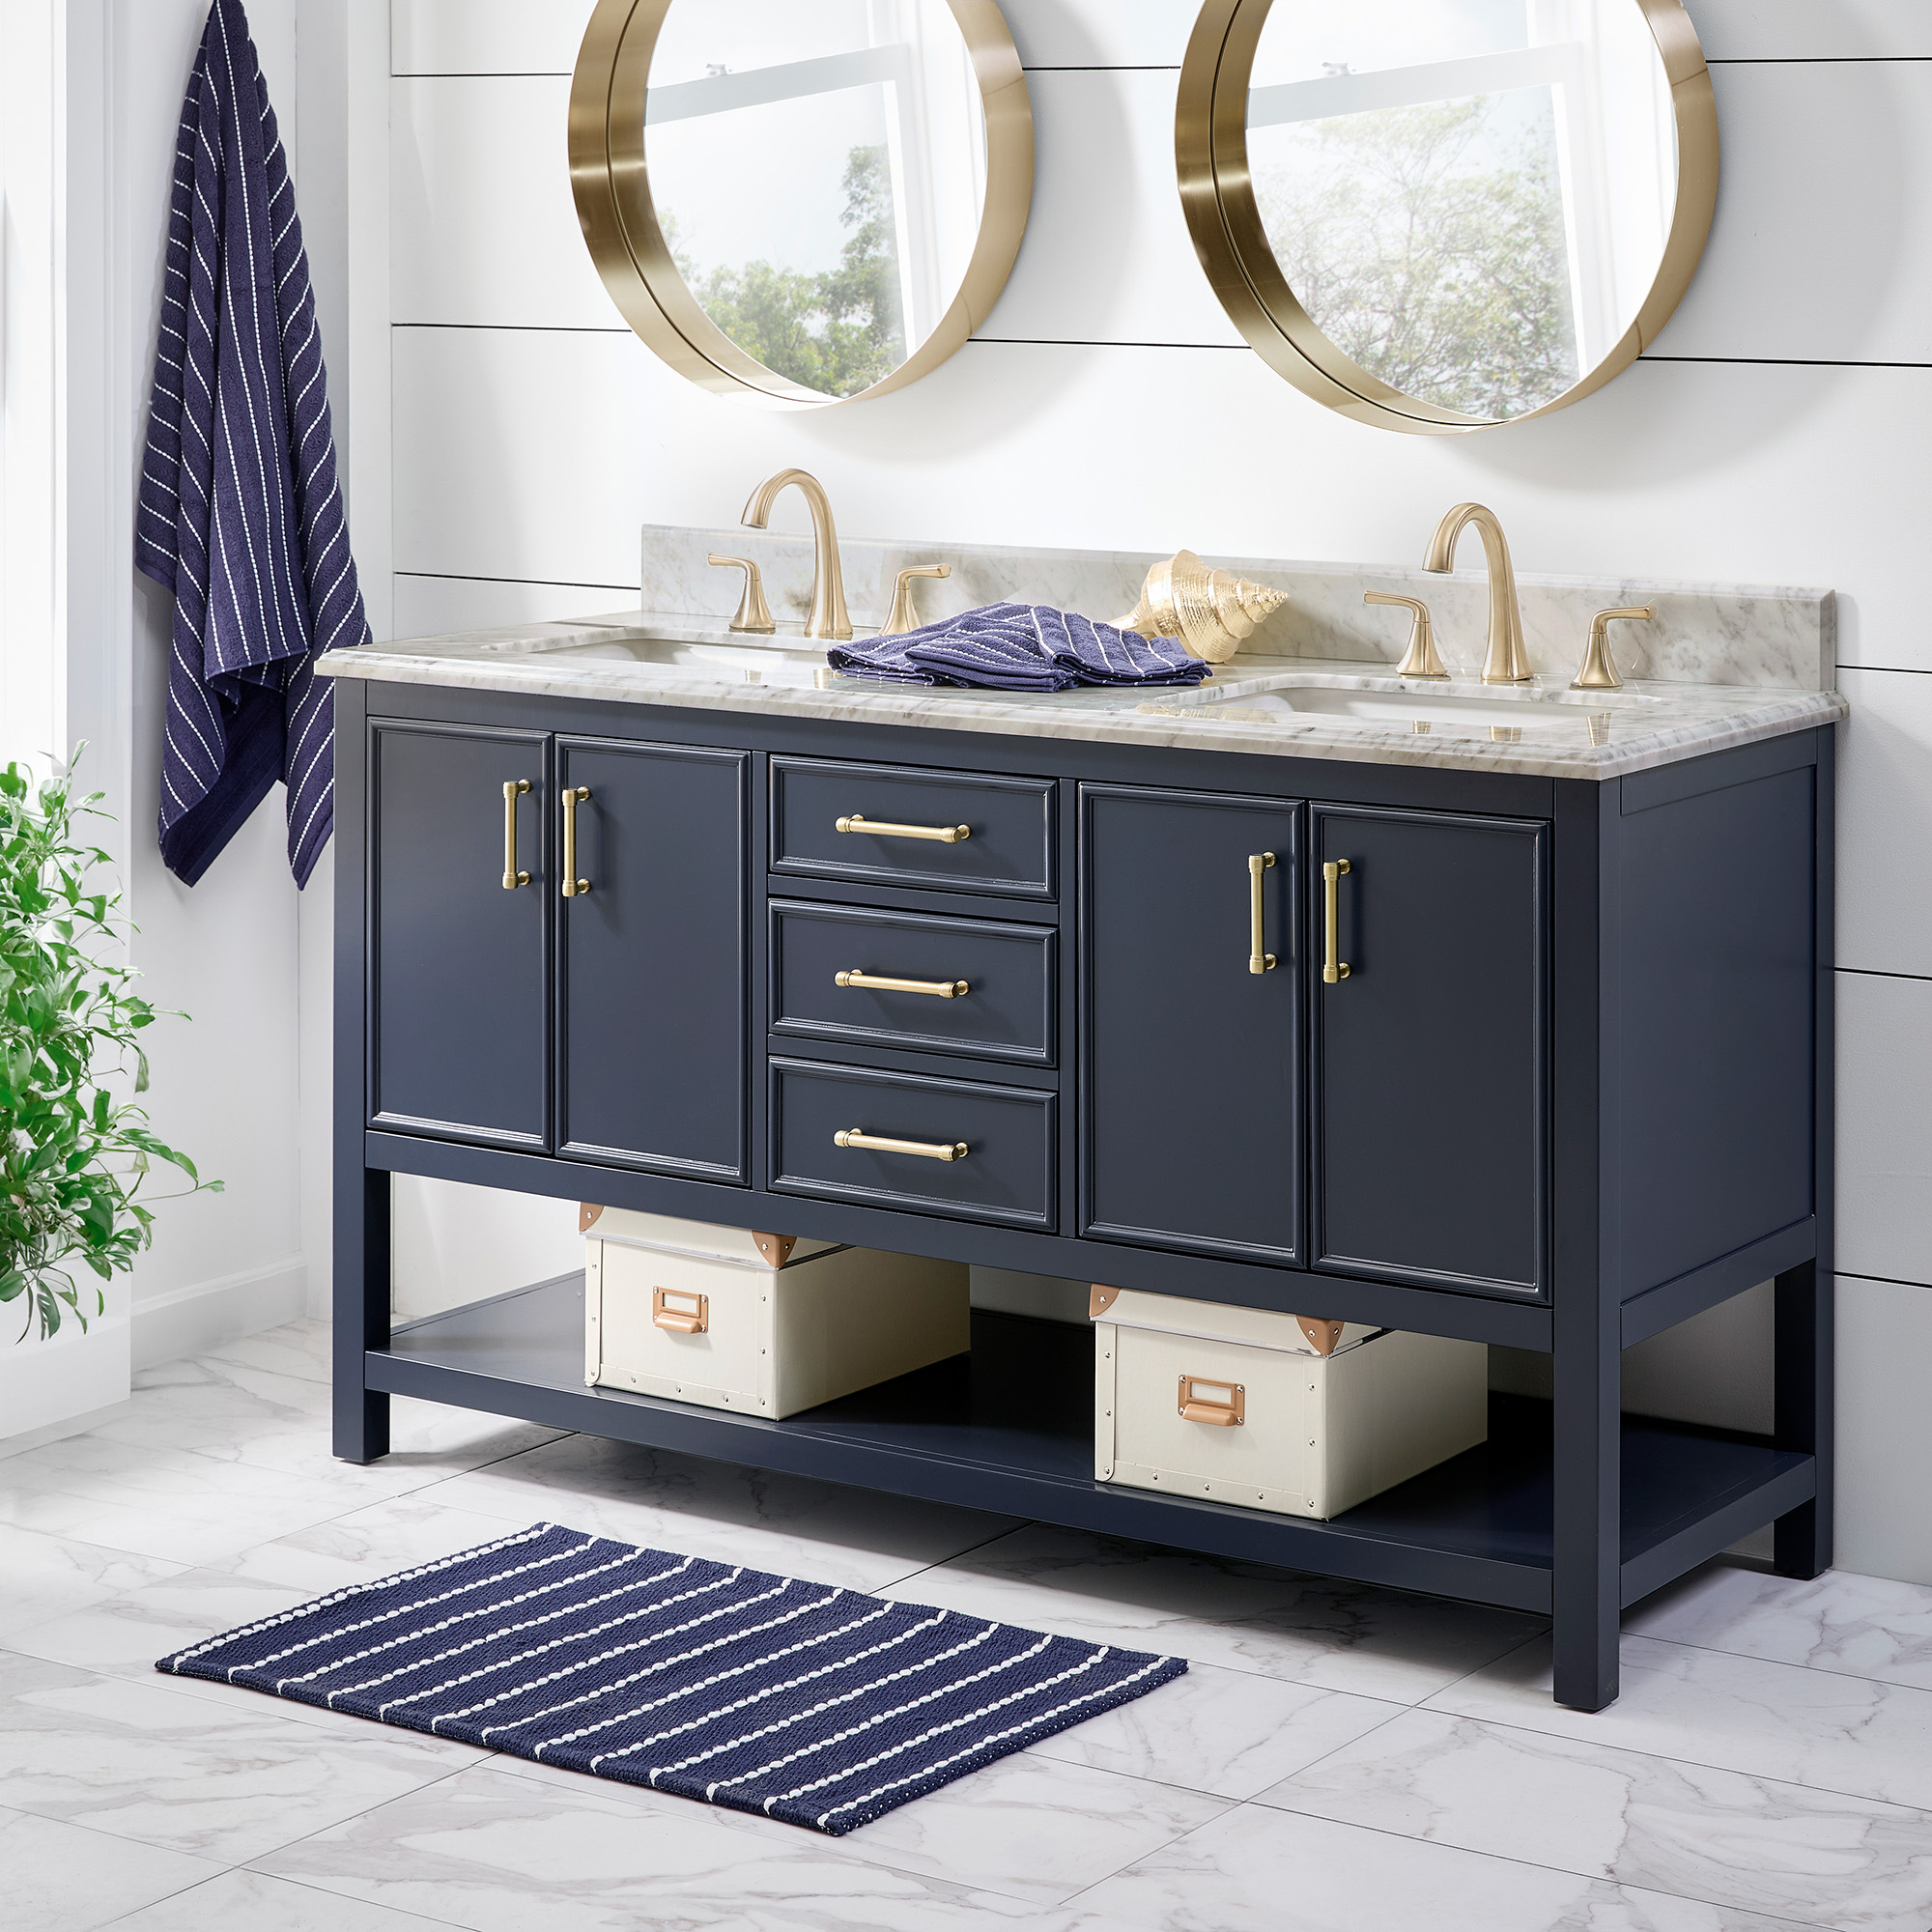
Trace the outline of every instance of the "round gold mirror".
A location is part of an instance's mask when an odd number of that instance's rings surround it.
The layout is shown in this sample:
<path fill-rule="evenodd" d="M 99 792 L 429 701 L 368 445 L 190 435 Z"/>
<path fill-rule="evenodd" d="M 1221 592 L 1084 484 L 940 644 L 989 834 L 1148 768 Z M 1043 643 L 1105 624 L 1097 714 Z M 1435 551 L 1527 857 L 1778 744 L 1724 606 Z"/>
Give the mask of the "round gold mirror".
<path fill-rule="evenodd" d="M 709 389 L 787 405 L 819 406 L 882 394 L 917 380 L 954 354 L 993 307 L 1017 255 L 1033 195 L 1034 126 L 1020 57 L 995 0 L 597 0 L 576 69 L 569 110 L 572 184 L 587 245 L 607 288 L 636 333 L 681 373 Z"/>
<path fill-rule="evenodd" d="M 1717 190 L 1719 143 L 1715 102 L 1702 50 L 1680 0 L 1208 0 L 1196 23 L 1181 76 L 1176 148 L 1183 204 L 1199 255 L 1220 299 L 1248 341 L 1276 371 L 1332 409 L 1378 426 L 1419 434 L 1460 434 L 1548 413 L 1603 387 L 1655 339 L 1688 288 L 1708 238 Z"/>

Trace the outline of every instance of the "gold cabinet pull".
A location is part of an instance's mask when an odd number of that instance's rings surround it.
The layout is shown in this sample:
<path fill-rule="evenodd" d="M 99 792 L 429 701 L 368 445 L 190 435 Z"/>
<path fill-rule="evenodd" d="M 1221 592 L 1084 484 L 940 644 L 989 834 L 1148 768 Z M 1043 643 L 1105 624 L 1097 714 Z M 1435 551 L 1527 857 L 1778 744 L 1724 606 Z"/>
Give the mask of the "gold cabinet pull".
<path fill-rule="evenodd" d="M 841 834 L 867 834 L 877 837 L 901 838 L 957 844 L 971 837 L 971 826 L 927 827 L 867 820 L 858 813 L 838 818 L 835 829 Z"/>
<path fill-rule="evenodd" d="M 588 801 L 591 796 L 589 787 L 564 787 L 562 794 L 563 826 L 562 895 L 567 899 L 589 894 L 591 889 L 590 882 L 578 876 L 577 835 L 577 810 L 580 803 Z"/>
<path fill-rule="evenodd" d="M 838 987 L 904 992 L 949 999 L 964 997 L 970 990 L 970 982 L 963 980 L 949 981 L 931 981 L 873 975 L 856 969 L 836 974 L 835 983 Z"/>
<path fill-rule="evenodd" d="M 708 1332 L 708 1296 L 701 1293 L 653 1287 L 652 1317 L 654 1325 L 669 1332 L 691 1335 L 702 1334 Z"/>
<path fill-rule="evenodd" d="M 504 890 L 513 891 L 529 882 L 530 874 L 517 867 L 518 838 L 518 802 L 521 796 L 529 793 L 532 787 L 529 781 L 514 781 L 503 783 L 504 812 L 504 867 L 501 883 Z"/>
<path fill-rule="evenodd" d="M 1277 864 L 1276 856 L 1270 852 L 1249 856 L 1248 863 L 1250 877 L 1251 941 L 1248 970 L 1253 975 L 1261 975 L 1275 968 L 1278 962 L 1275 955 L 1265 952 L 1264 874 Z"/>
<path fill-rule="evenodd" d="M 1332 985 L 1350 976 L 1350 966 L 1339 958 L 1339 879 L 1351 871 L 1351 862 L 1344 860 L 1323 863 L 1325 946 L 1322 977 L 1324 983 Z"/>
<path fill-rule="evenodd" d="M 1243 1426 L 1245 1421 L 1245 1385 L 1226 1383 L 1184 1374 L 1179 1378 L 1178 1411 L 1182 1420 L 1219 1427 Z M 1204 1397 L 1203 1390 L 1214 1392 Z"/>
<path fill-rule="evenodd" d="M 842 1149 L 855 1149 L 907 1154 L 950 1163 L 965 1158 L 969 1152 L 968 1144 L 962 1142 L 949 1145 L 923 1143 L 869 1135 L 863 1128 L 837 1132 L 834 1144 Z"/>

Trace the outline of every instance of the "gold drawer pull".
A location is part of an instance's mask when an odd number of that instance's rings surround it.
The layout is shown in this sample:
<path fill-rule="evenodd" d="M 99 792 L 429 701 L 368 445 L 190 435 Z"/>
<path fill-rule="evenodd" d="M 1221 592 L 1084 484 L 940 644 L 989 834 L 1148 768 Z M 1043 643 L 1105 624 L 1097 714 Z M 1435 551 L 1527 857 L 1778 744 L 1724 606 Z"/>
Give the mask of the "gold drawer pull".
<path fill-rule="evenodd" d="M 900 838 L 951 843 L 961 842 L 971 837 L 971 826 L 925 827 L 867 820 L 860 814 L 852 814 L 836 820 L 836 830 L 841 834 L 863 833 L 877 837 Z"/>
<path fill-rule="evenodd" d="M 1275 955 L 1265 952 L 1264 874 L 1277 864 L 1275 855 L 1270 852 L 1250 856 L 1248 862 L 1251 889 L 1251 941 L 1248 970 L 1253 975 L 1261 975 L 1275 968 L 1278 962 Z"/>
<path fill-rule="evenodd" d="M 563 869 L 562 895 L 567 899 L 589 894 L 591 889 L 589 880 L 577 877 L 577 810 L 579 803 L 590 800 L 591 794 L 588 787 L 566 787 L 562 794 L 563 817 Z"/>
<path fill-rule="evenodd" d="M 655 1287 L 653 1291 L 652 1317 L 655 1325 L 667 1331 L 690 1335 L 702 1334 L 708 1332 L 708 1295 Z"/>
<path fill-rule="evenodd" d="M 1183 1374 L 1179 1378 L 1178 1412 L 1183 1420 L 1218 1427 L 1243 1426 L 1245 1419 L 1244 1385 L 1224 1383 Z M 1202 1390 L 1213 1392 L 1205 1397 Z"/>
<path fill-rule="evenodd" d="M 863 1128 L 837 1132 L 834 1144 L 842 1149 L 856 1149 L 913 1155 L 951 1163 L 965 1158 L 970 1151 L 967 1143 L 930 1144 L 869 1135 Z"/>
<path fill-rule="evenodd" d="M 857 969 L 837 974 L 835 982 L 838 987 L 904 992 L 950 999 L 964 997 L 970 990 L 970 982 L 963 980 L 952 981 L 930 981 L 872 975 Z"/>
<path fill-rule="evenodd" d="M 1324 983 L 1332 985 L 1350 976 L 1350 966 L 1339 958 L 1339 879 L 1351 871 L 1351 863 L 1347 859 L 1324 863 L 1322 867 L 1325 914 L 1325 946 L 1322 977 Z"/>
<path fill-rule="evenodd" d="M 531 783 L 527 781 L 516 781 L 503 783 L 504 812 L 504 867 L 501 883 L 504 890 L 513 891 L 529 882 L 530 873 L 517 868 L 518 839 L 518 802 L 521 796 L 531 792 Z"/>

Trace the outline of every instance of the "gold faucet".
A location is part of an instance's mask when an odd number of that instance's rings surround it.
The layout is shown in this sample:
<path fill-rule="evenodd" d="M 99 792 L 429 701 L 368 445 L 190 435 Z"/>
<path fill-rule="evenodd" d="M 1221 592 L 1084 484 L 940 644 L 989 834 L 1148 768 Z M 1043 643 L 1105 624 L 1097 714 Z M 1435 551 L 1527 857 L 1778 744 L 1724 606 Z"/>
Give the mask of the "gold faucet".
<path fill-rule="evenodd" d="M 829 499 L 820 482 L 803 469 L 792 468 L 780 472 L 757 489 L 747 505 L 742 522 L 749 527 L 766 529 L 773 503 L 784 489 L 795 484 L 805 497 L 812 519 L 815 553 L 815 571 L 810 611 L 804 635 L 818 640 L 849 640 L 854 635 L 846 605 L 837 531 Z"/>
<path fill-rule="evenodd" d="M 1473 523 L 1479 529 L 1487 559 L 1491 596 L 1488 648 L 1481 675 L 1484 683 L 1524 683 L 1534 678 L 1523 641 L 1520 605 L 1510 552 L 1500 523 L 1493 512 L 1480 503 L 1465 502 L 1448 511 L 1431 541 L 1424 567 L 1431 572 L 1447 573 L 1452 569 L 1456 544 L 1464 527 Z"/>
<path fill-rule="evenodd" d="M 1607 625 L 1616 620 L 1646 621 L 1655 618 L 1655 605 L 1600 611 L 1594 617 L 1583 661 L 1569 689 L 1580 691 L 1619 689 L 1623 682 L 1608 642 Z"/>
<path fill-rule="evenodd" d="M 909 566 L 897 574 L 890 611 L 880 636 L 903 635 L 923 626 L 914 600 L 912 585 L 917 579 L 948 580 L 952 576 L 951 565 Z"/>

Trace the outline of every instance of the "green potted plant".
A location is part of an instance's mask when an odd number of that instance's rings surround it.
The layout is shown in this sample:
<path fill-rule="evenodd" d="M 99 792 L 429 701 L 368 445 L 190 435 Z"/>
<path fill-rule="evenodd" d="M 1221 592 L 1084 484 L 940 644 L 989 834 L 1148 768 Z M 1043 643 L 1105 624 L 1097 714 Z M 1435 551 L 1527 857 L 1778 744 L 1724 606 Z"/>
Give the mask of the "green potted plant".
<path fill-rule="evenodd" d="M 128 990 L 137 974 L 110 960 L 122 928 L 119 895 L 93 890 L 89 879 L 110 855 L 76 838 L 78 820 L 99 816 L 100 793 L 76 798 L 71 770 L 38 784 L 14 762 L 0 777 L 0 1304 L 25 1301 L 26 1319 L 17 1340 L 53 1337 L 69 1314 L 86 1328 L 90 1295 L 97 1315 L 106 1306 L 99 1285 L 80 1286 L 71 1270 L 81 1266 L 102 1281 L 128 1269 L 152 1237 L 153 1211 L 135 1198 L 155 1162 L 174 1167 L 188 1179 L 187 1192 L 218 1191 L 220 1182 L 202 1182 L 191 1161 L 152 1134 L 144 1109 L 119 1094 L 145 1092 L 149 1072 L 138 1036 L 158 1017 L 154 1007 Z"/>

